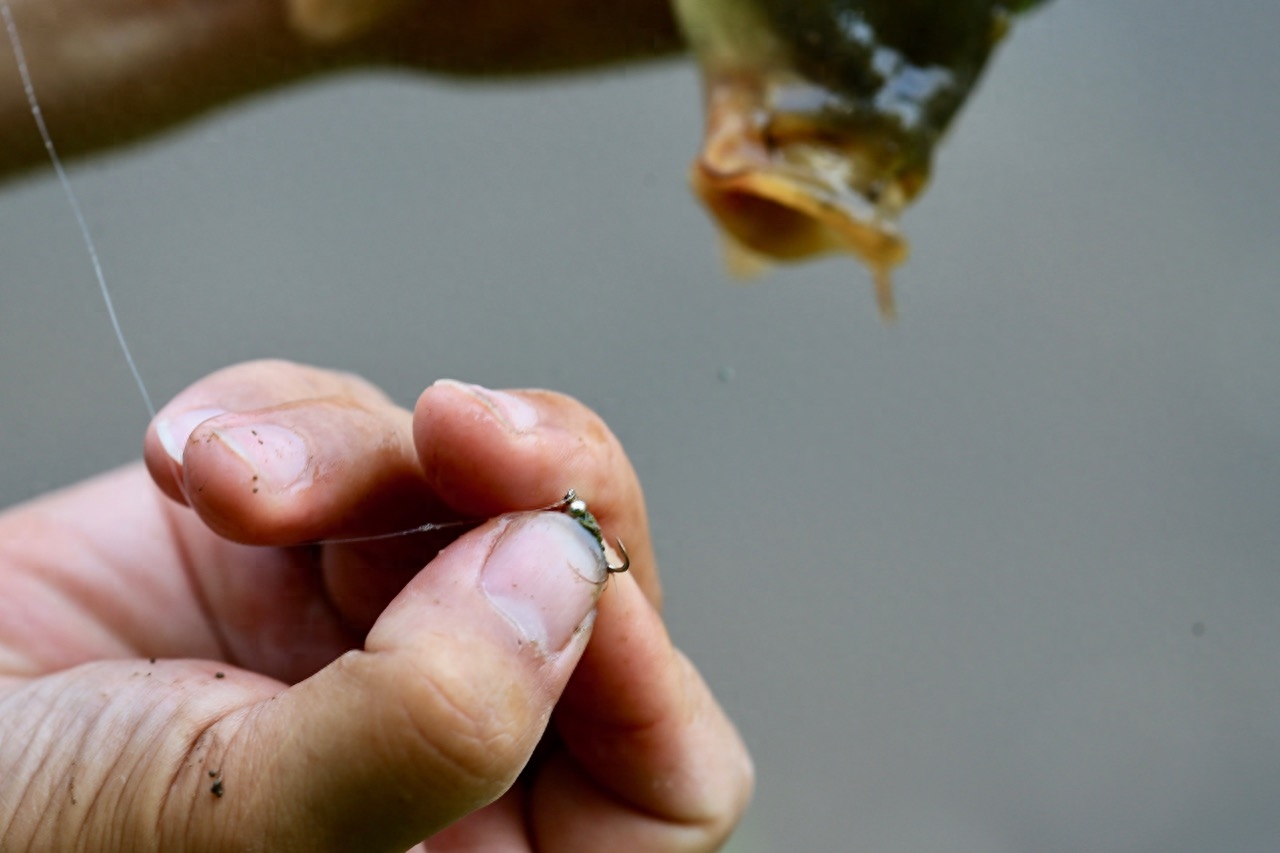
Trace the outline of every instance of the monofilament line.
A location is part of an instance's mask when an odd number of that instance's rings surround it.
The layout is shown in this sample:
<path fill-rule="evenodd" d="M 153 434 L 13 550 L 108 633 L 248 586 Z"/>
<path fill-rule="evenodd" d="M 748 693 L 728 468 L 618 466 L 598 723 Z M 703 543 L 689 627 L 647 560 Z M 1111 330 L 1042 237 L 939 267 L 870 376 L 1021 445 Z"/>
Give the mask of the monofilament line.
<path fill-rule="evenodd" d="M 7 0 L 0 0 L 0 9 L 17 64 L 27 102 L 52 165 L 71 208 L 90 258 L 97 283 L 118 343 L 151 418 L 156 417 L 156 410 L 121 327 L 94 241 L 69 178 L 46 125 L 31 77 L 20 37 Z"/>

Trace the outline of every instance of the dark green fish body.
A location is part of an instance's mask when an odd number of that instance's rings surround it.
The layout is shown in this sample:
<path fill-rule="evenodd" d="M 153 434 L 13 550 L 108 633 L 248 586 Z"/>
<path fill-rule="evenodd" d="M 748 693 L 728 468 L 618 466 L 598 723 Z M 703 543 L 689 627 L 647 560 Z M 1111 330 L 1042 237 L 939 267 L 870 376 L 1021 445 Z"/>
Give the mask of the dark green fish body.
<path fill-rule="evenodd" d="M 707 94 L 707 138 L 693 175 L 694 186 L 737 246 L 767 258 L 789 261 L 840 248 L 858 254 L 875 273 L 882 311 L 893 312 L 888 272 L 906 257 L 906 242 L 896 226 L 900 213 L 927 183 L 934 148 L 973 89 L 1012 16 L 1040 0 L 674 0 L 686 35 L 703 68 Z"/>

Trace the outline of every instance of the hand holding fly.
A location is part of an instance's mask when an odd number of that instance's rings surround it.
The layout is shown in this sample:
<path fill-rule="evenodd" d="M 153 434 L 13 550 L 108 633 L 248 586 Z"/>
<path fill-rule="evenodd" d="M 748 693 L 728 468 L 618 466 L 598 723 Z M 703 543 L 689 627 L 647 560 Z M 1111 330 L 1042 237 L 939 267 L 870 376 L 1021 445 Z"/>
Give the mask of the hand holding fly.
<path fill-rule="evenodd" d="M 0 847 L 63 850 L 404 850 L 427 837 L 427 850 L 494 849 L 679 851 L 716 849 L 740 816 L 751 789 L 751 765 L 739 738 L 693 667 L 671 644 L 656 606 L 659 590 L 641 491 L 621 446 L 598 418 L 573 400 L 545 391 L 496 392 L 447 381 L 429 387 L 411 414 L 356 377 L 279 362 L 232 367 L 195 384 L 162 409 L 147 436 L 145 461 L 0 515 Z M 556 503 L 570 481 L 586 497 L 602 528 L 628 541 L 633 571 L 608 579 L 599 542 L 570 513 L 525 511 Z M 422 522 L 487 518 L 480 526 L 363 543 L 313 544 Z"/>

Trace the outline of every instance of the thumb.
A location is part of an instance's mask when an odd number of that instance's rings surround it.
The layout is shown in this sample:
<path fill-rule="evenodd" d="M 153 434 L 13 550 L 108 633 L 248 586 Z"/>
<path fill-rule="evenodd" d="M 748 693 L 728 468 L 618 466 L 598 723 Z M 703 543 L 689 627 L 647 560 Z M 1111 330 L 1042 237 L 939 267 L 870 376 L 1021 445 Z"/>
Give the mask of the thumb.
<path fill-rule="evenodd" d="M 219 722 L 204 737 L 178 786 L 198 792 L 195 811 L 212 825 L 209 837 L 224 837 L 232 826 L 238 841 L 262 849 L 403 851 L 452 822 L 496 799 L 513 784 L 543 733 L 553 708 L 586 644 L 605 573 L 602 555 L 593 538 L 573 519 L 557 512 L 504 516 L 456 541 L 414 578 L 380 616 L 361 651 L 349 652 L 308 680 Z M 210 777 L 220 780 L 219 797 L 210 796 Z"/>

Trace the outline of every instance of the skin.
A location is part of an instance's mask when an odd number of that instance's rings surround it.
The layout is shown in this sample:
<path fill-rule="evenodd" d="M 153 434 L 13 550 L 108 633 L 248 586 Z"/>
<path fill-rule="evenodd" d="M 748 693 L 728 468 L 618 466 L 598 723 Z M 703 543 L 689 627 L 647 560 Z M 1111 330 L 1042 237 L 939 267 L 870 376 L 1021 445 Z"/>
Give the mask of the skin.
<path fill-rule="evenodd" d="M 537 851 L 701 851 L 717 849 L 741 817 L 753 786 L 746 747 L 691 663 L 671 644 L 660 615 L 660 590 L 640 485 L 618 441 L 595 415 L 570 398 L 544 391 L 490 392 L 445 381 L 428 388 L 410 413 L 358 377 L 279 362 L 230 367 L 193 385 L 162 410 L 146 435 L 144 461 L 0 513 L 0 848 L 7 850 Z M 662 54 L 679 47 L 667 0 L 288 0 L 10 0 L 53 136 L 65 155 L 93 151 L 154 133 L 233 100 L 299 79 L 356 67 L 385 66 L 472 77 L 555 71 Z M 0 47 L 0 179 L 45 164 L 13 63 Z M 556 503 L 570 485 L 584 496 L 609 537 L 626 540 L 633 568 L 604 582 L 602 553 L 565 513 L 533 511 Z M 432 533 L 373 541 L 314 543 L 460 519 L 472 521 Z"/>
<path fill-rule="evenodd" d="M 200 115 L 235 99 L 322 74 L 376 66 L 472 79 L 571 70 L 668 54 L 680 48 L 669 0 L 229 0 L 8 0 L 21 34 L 46 117 L 60 150 L 68 156 L 126 143 Z M 34 131 L 14 62 L 0 38 L 0 179 L 45 164 L 45 153 Z"/>
<path fill-rule="evenodd" d="M 689 661 L 672 646 L 657 608 L 659 589 L 640 486 L 621 446 L 598 417 L 572 399 L 547 391 L 494 392 L 444 381 L 428 388 L 410 413 L 355 376 L 279 362 L 255 362 L 226 369 L 193 385 L 162 410 L 145 437 L 145 461 L 0 514 L 0 848 L 7 850 L 403 850 L 458 851 L 707 851 L 719 847 L 745 809 L 752 785 L 752 767 L 740 738 Z M 555 503 L 570 483 L 585 497 L 607 533 L 628 542 L 633 570 L 596 585 L 567 567 L 604 571 L 595 541 L 564 513 L 525 511 Z M 307 544 L 459 516 L 486 519 L 475 527 L 364 543 Z M 500 605 L 504 591 L 535 598 L 550 632 L 534 642 Z M 273 485 L 290 447 L 300 447 L 304 464 Z M 506 586 L 491 583 L 500 554 L 507 563 Z M 264 441 L 246 450 L 238 441 L 255 434 Z"/>

